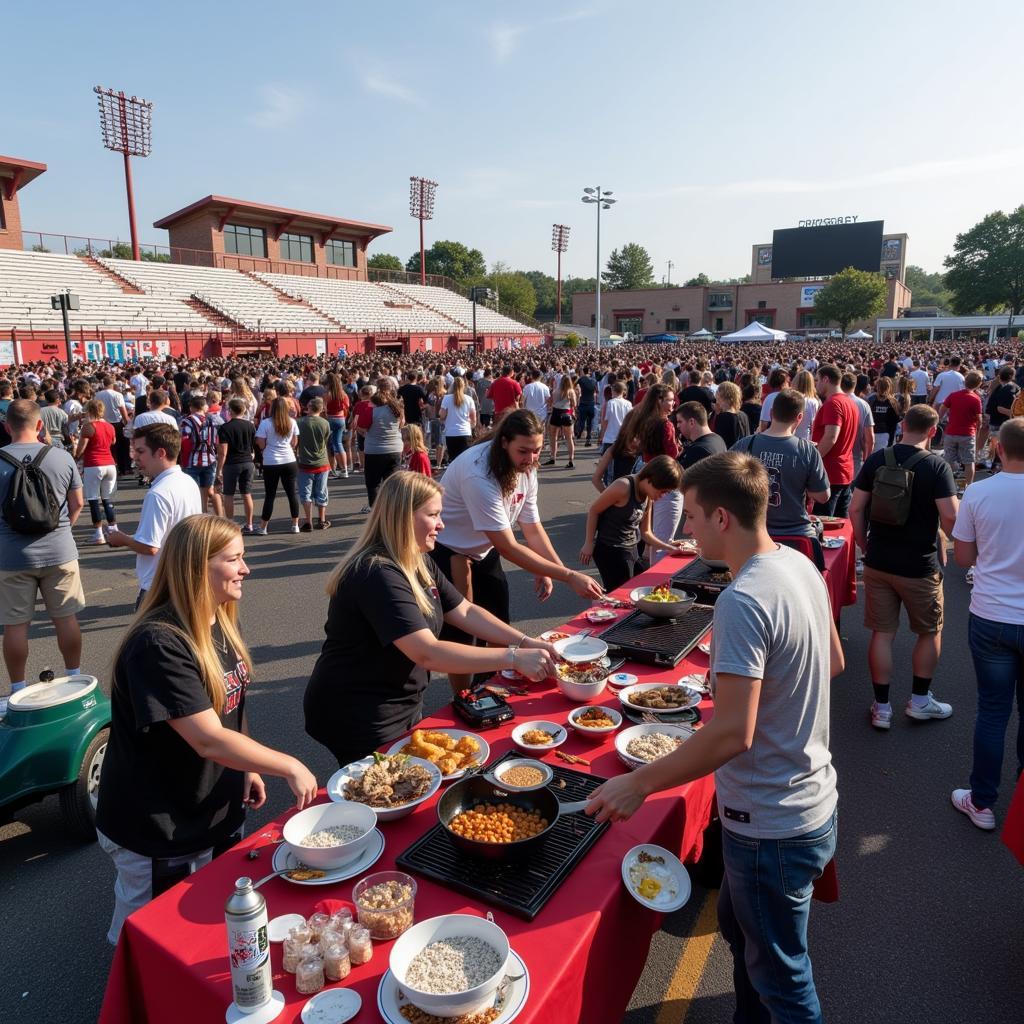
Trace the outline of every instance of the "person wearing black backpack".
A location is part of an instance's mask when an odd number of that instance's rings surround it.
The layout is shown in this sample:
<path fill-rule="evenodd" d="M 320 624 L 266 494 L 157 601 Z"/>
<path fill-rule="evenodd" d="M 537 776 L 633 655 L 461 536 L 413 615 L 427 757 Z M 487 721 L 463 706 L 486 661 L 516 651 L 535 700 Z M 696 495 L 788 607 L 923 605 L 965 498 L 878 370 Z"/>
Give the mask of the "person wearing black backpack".
<path fill-rule="evenodd" d="M 943 583 L 940 565 L 945 564 L 945 542 L 938 530 L 951 534 L 958 510 L 957 488 L 949 464 L 929 450 L 938 426 L 938 413 L 928 405 L 911 406 L 903 421 L 903 441 L 870 454 L 857 477 L 850 513 L 858 546 L 864 551 L 865 626 L 872 631 L 868 658 L 874 692 L 870 713 L 871 725 L 885 731 L 893 724 L 889 692 L 892 669 L 892 647 L 899 624 L 900 607 L 905 605 L 911 630 L 918 636 L 912 655 L 912 695 L 905 707 L 905 715 L 918 721 L 949 718 L 953 706 L 935 699 L 929 688 L 940 656 L 943 619 Z"/>
<path fill-rule="evenodd" d="M 0 623 L 3 627 L 3 655 L 13 694 L 25 686 L 28 655 L 28 636 L 37 594 L 41 595 L 54 627 L 67 675 L 81 672 L 81 635 L 76 615 L 85 607 L 76 546 L 71 530 L 84 504 L 83 484 L 73 457 L 64 450 L 40 443 L 37 438 L 42 425 L 39 406 L 35 402 L 17 399 L 8 406 L 5 423 L 13 441 L 0 450 Z"/>

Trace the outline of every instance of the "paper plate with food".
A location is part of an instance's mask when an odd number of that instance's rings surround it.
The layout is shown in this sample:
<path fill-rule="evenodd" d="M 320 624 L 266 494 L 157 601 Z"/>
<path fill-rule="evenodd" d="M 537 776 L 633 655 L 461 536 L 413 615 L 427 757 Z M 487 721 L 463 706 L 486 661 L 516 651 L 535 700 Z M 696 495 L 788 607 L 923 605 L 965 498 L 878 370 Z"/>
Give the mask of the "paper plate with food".
<path fill-rule="evenodd" d="M 568 639 L 572 634 L 561 630 L 551 629 L 540 634 L 540 639 L 552 643 L 562 640 Z"/>
<path fill-rule="evenodd" d="M 678 858 L 668 850 L 656 845 L 642 844 L 630 849 L 622 860 L 622 879 L 627 890 L 636 901 L 647 908 L 663 912 L 672 912 L 681 908 L 689 900 L 691 892 L 691 882 L 685 867 Z"/>
<path fill-rule="evenodd" d="M 622 688 L 618 693 L 619 700 L 626 706 L 636 711 L 657 713 L 669 713 L 676 712 L 695 706 L 701 702 L 702 694 L 698 690 L 685 684 L 669 684 L 644 683 Z"/>
<path fill-rule="evenodd" d="M 442 774 L 444 783 L 463 777 L 467 770 L 486 763 L 490 755 L 489 745 L 480 735 L 463 730 L 448 728 L 443 730 L 415 729 L 409 737 L 397 741 L 388 749 L 387 754 L 405 754 L 428 761 L 437 766 Z"/>
<path fill-rule="evenodd" d="M 388 821 L 406 816 L 417 806 L 435 793 L 442 783 L 442 773 L 439 766 L 428 760 L 404 754 L 375 754 L 347 765 L 332 775 L 326 786 L 328 796 L 334 802 L 351 801 L 363 803 L 374 809 L 379 821 Z"/>

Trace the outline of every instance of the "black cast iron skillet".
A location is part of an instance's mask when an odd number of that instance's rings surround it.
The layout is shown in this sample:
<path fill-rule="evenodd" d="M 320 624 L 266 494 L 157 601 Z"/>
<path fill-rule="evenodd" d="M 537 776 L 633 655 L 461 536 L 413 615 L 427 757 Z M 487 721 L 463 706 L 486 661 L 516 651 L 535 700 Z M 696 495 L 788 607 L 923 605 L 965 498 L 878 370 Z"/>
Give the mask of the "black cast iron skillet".
<path fill-rule="evenodd" d="M 524 854 L 544 840 L 560 815 L 582 811 L 589 801 L 562 804 L 551 790 L 546 788 L 525 792 L 508 792 L 479 775 L 475 775 L 452 783 L 437 804 L 438 818 L 457 847 L 471 855 L 491 859 L 508 859 Z M 536 836 L 510 843 L 497 843 L 472 840 L 459 835 L 450 829 L 450 824 L 457 815 L 482 804 L 510 804 L 523 811 L 538 811 L 548 823 L 547 827 Z"/>

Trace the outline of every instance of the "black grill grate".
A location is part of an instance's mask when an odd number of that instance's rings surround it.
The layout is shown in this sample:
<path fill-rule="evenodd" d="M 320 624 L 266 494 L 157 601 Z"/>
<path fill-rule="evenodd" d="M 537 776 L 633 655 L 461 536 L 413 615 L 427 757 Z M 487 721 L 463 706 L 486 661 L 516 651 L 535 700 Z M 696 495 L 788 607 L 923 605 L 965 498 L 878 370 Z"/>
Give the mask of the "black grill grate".
<path fill-rule="evenodd" d="M 437 824 L 396 858 L 397 865 L 528 920 L 533 920 L 573 869 L 609 827 L 608 823 L 599 824 L 584 814 L 573 814 L 560 817 L 542 842 L 530 848 L 527 857 L 506 861 L 492 861 L 470 856 L 458 849 L 442 825 Z M 605 779 L 552 765 L 554 776 L 551 788 L 561 803 L 585 800 Z M 507 760 L 524 756 L 511 750 L 488 767 L 493 768 Z"/>
<path fill-rule="evenodd" d="M 600 639 L 622 651 L 630 659 L 650 664 L 674 667 L 696 646 L 711 626 L 713 615 L 713 608 L 698 604 L 679 619 L 673 620 L 656 619 L 640 611 L 635 611 L 602 633 Z"/>
<path fill-rule="evenodd" d="M 720 570 L 713 569 L 698 558 L 691 562 L 673 576 L 671 581 L 672 586 L 697 592 L 698 600 L 713 605 L 719 595 L 729 584 L 724 582 L 713 580 L 714 576 L 719 574 Z"/>

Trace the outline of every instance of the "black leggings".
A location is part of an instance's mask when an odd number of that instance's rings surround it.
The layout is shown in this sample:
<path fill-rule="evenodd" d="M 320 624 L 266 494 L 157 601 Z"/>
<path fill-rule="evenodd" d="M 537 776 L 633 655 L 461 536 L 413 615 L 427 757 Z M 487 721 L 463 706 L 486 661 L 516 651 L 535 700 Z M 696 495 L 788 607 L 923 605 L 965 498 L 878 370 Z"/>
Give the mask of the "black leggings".
<path fill-rule="evenodd" d="M 107 499 L 102 499 L 102 507 L 103 511 L 101 513 L 101 499 L 90 499 L 88 503 L 90 507 L 90 512 L 93 525 L 97 528 L 102 523 L 104 513 L 108 523 L 116 523 L 116 513 L 113 503 Z"/>
<path fill-rule="evenodd" d="M 279 465 L 264 465 L 263 474 L 265 493 L 261 517 L 263 522 L 269 522 L 272 516 L 278 485 L 280 481 L 288 501 L 291 518 L 296 519 L 299 515 L 299 505 L 297 487 L 298 466 L 296 462 Z"/>
<path fill-rule="evenodd" d="M 367 503 L 372 507 L 376 498 L 377 492 L 381 484 L 394 472 L 401 467 L 401 453 L 390 453 L 374 454 L 364 452 L 364 474 L 367 497 Z"/>
<path fill-rule="evenodd" d="M 636 546 L 627 548 L 608 545 L 599 541 L 594 544 L 593 560 L 600 573 L 604 587 L 608 592 L 617 589 L 634 576 L 647 568 L 646 563 L 639 557 Z"/>
<path fill-rule="evenodd" d="M 469 446 L 472 440 L 470 435 L 449 435 L 445 437 L 445 444 L 447 448 L 449 462 L 453 461 L 456 457 L 466 450 Z"/>

